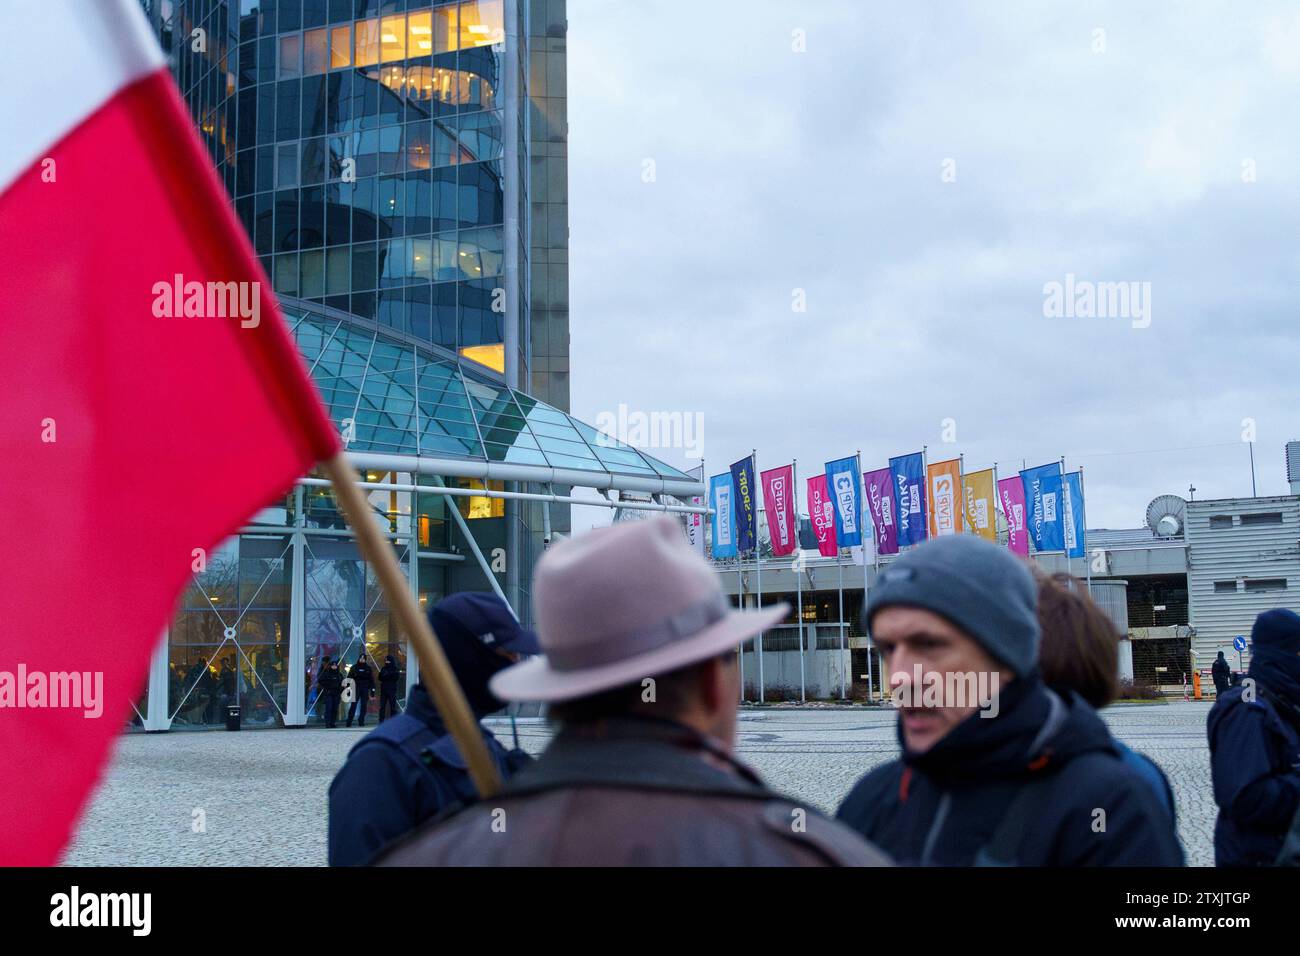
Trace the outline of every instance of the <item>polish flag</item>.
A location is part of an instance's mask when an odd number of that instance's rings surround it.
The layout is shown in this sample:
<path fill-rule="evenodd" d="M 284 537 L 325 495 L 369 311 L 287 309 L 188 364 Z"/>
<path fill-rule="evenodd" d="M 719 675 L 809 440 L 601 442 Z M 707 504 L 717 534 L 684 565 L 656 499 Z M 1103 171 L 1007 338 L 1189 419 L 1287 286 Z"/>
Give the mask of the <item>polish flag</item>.
<path fill-rule="evenodd" d="M 0 505 L 5 540 L 0 545 L 0 821 L 0 865 L 55 863 L 145 685 L 149 662 L 189 574 L 209 551 L 320 460 L 337 453 L 338 440 L 279 315 L 273 295 L 176 90 L 138 0 L 43 0 L 0 4 L 0 78 L 6 105 L 0 116 L 0 314 L 4 348 L 0 350 Z M 178 285 L 183 291 L 181 315 L 175 315 Z"/>

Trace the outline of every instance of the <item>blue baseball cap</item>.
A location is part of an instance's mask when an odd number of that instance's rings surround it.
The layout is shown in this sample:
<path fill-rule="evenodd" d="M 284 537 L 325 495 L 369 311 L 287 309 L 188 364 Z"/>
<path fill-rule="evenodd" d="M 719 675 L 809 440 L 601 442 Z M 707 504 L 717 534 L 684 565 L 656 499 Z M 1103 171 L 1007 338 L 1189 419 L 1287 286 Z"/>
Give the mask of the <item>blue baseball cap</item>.
<path fill-rule="evenodd" d="M 492 593 L 462 592 L 450 596 L 434 605 L 428 613 L 430 623 L 472 710 L 479 717 L 495 712 L 505 704 L 490 691 L 488 684 L 492 676 L 512 663 L 496 650 L 525 655 L 537 655 L 540 648 L 535 632 L 520 625 L 505 602 Z"/>
<path fill-rule="evenodd" d="M 532 629 L 521 626 L 505 602 L 491 592 L 462 592 L 450 596 L 437 603 L 429 612 L 430 622 L 437 634 L 445 640 L 452 637 L 475 640 L 489 648 L 527 655 L 534 655 L 541 652 L 536 634 Z"/>

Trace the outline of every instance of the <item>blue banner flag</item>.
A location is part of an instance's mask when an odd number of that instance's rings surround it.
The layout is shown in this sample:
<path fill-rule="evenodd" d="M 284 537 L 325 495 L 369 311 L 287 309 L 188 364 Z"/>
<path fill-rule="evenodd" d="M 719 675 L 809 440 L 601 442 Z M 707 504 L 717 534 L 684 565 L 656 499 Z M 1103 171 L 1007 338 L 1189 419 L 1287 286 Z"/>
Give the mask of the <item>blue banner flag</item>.
<path fill-rule="evenodd" d="M 737 556 L 736 529 L 731 474 L 725 473 L 710 478 L 709 505 L 714 513 L 711 518 L 712 528 L 712 557 L 717 558 L 729 558 Z"/>
<path fill-rule="evenodd" d="M 834 505 L 835 528 L 839 547 L 862 547 L 861 494 L 861 484 L 856 456 L 825 463 L 825 473 L 828 493 Z"/>
<path fill-rule="evenodd" d="M 927 506 L 926 501 L 923 452 L 889 459 L 889 466 L 893 479 L 898 508 L 898 544 L 902 546 L 918 544 L 927 539 Z"/>
<path fill-rule="evenodd" d="M 731 465 L 730 470 L 733 492 L 737 547 L 743 553 L 753 551 L 757 543 L 756 523 L 757 506 L 756 501 L 756 480 L 753 457 L 747 457 Z"/>
<path fill-rule="evenodd" d="M 1085 527 L 1084 504 L 1081 473 L 1077 471 L 1065 475 L 1062 486 L 1063 498 L 1063 522 L 1064 540 L 1063 545 L 1068 558 L 1085 557 Z"/>
<path fill-rule="evenodd" d="M 1023 483 L 1026 507 L 1026 528 L 1036 551 L 1064 551 L 1064 534 L 1059 512 L 1061 481 L 1060 462 L 1052 463 L 1021 471 L 1020 475 Z"/>

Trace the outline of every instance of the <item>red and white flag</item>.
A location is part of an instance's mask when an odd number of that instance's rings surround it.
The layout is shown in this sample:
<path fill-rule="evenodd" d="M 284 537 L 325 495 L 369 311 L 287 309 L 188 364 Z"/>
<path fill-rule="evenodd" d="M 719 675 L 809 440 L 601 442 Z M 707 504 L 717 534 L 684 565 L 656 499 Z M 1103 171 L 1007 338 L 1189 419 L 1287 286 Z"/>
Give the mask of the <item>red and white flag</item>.
<path fill-rule="evenodd" d="M 791 465 L 761 472 L 761 477 L 768 529 L 774 555 L 783 556 L 794 552 L 797 542 L 797 521 L 794 497 L 795 493 L 793 469 Z"/>
<path fill-rule="evenodd" d="M 0 115 L 0 319 L 5 347 L 0 352 L 0 455 L 8 465 L 0 479 L 0 506 L 5 534 L 0 563 L 5 612 L 0 634 L 0 767 L 0 865 L 55 863 L 145 683 L 149 660 L 188 576 L 202 556 L 321 459 L 336 454 L 339 442 L 279 316 L 274 297 L 175 88 L 137 0 L 43 0 L 0 5 L 0 79 L 7 105 Z M 50 62 L 48 44 L 34 40 L 58 38 L 60 63 Z M 76 80 L 53 79 L 66 66 Z"/>

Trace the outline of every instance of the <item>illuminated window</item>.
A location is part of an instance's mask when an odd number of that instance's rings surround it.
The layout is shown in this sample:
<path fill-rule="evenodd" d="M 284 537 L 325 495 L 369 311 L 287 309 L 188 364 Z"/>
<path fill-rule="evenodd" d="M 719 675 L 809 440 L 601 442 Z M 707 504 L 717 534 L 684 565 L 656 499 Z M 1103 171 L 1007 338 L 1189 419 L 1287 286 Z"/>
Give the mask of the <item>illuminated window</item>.
<path fill-rule="evenodd" d="M 432 14 L 428 11 L 417 13 L 412 13 L 408 16 L 407 27 L 407 44 L 408 56 L 413 58 L 430 55 L 433 51 Z"/>
<path fill-rule="evenodd" d="M 476 0 L 459 5 L 460 21 L 460 48 L 466 48 L 489 45 L 504 42 L 504 14 L 502 0 Z"/>
<path fill-rule="evenodd" d="M 380 82 L 385 86 L 400 94 L 406 81 L 404 68 L 400 66 L 393 66 L 391 67 L 385 67 L 380 70 Z"/>
<path fill-rule="evenodd" d="M 330 60 L 330 69 L 347 68 L 352 64 L 351 29 L 349 24 L 331 29 Z"/>
<path fill-rule="evenodd" d="M 389 62 L 405 59 L 406 53 L 406 25 L 404 16 L 390 16 L 383 18 L 380 34 L 381 44 L 381 62 Z"/>
<path fill-rule="evenodd" d="M 433 11 L 433 22 L 432 35 L 433 47 L 431 52 L 439 53 L 457 50 L 458 27 L 457 13 L 454 5 Z"/>
<path fill-rule="evenodd" d="M 301 34 L 292 34 L 280 38 L 279 79 L 295 78 L 301 76 Z"/>
<path fill-rule="evenodd" d="M 303 68 L 304 75 L 320 74 L 326 71 L 327 31 L 323 28 L 307 31 L 304 35 L 304 45 Z"/>
<path fill-rule="evenodd" d="M 431 90 L 433 97 L 443 104 L 459 104 L 464 102 L 464 98 L 461 92 L 462 86 L 460 72 L 444 68 L 435 68 L 432 75 Z"/>
<path fill-rule="evenodd" d="M 464 516 L 469 519 L 502 518 L 505 513 L 505 499 L 484 496 L 456 497 L 458 506 Z M 484 490 L 485 486 L 484 481 L 477 479 L 457 479 L 458 487 Z M 491 490 L 504 490 L 504 482 L 491 479 L 485 487 Z"/>
<path fill-rule="evenodd" d="M 354 65 L 358 67 L 370 66 L 379 63 L 380 25 L 378 19 L 372 19 L 357 22 L 356 27 Z"/>
<path fill-rule="evenodd" d="M 495 344 L 468 346 L 460 349 L 460 355 L 496 371 L 504 374 L 504 344 Z"/>

